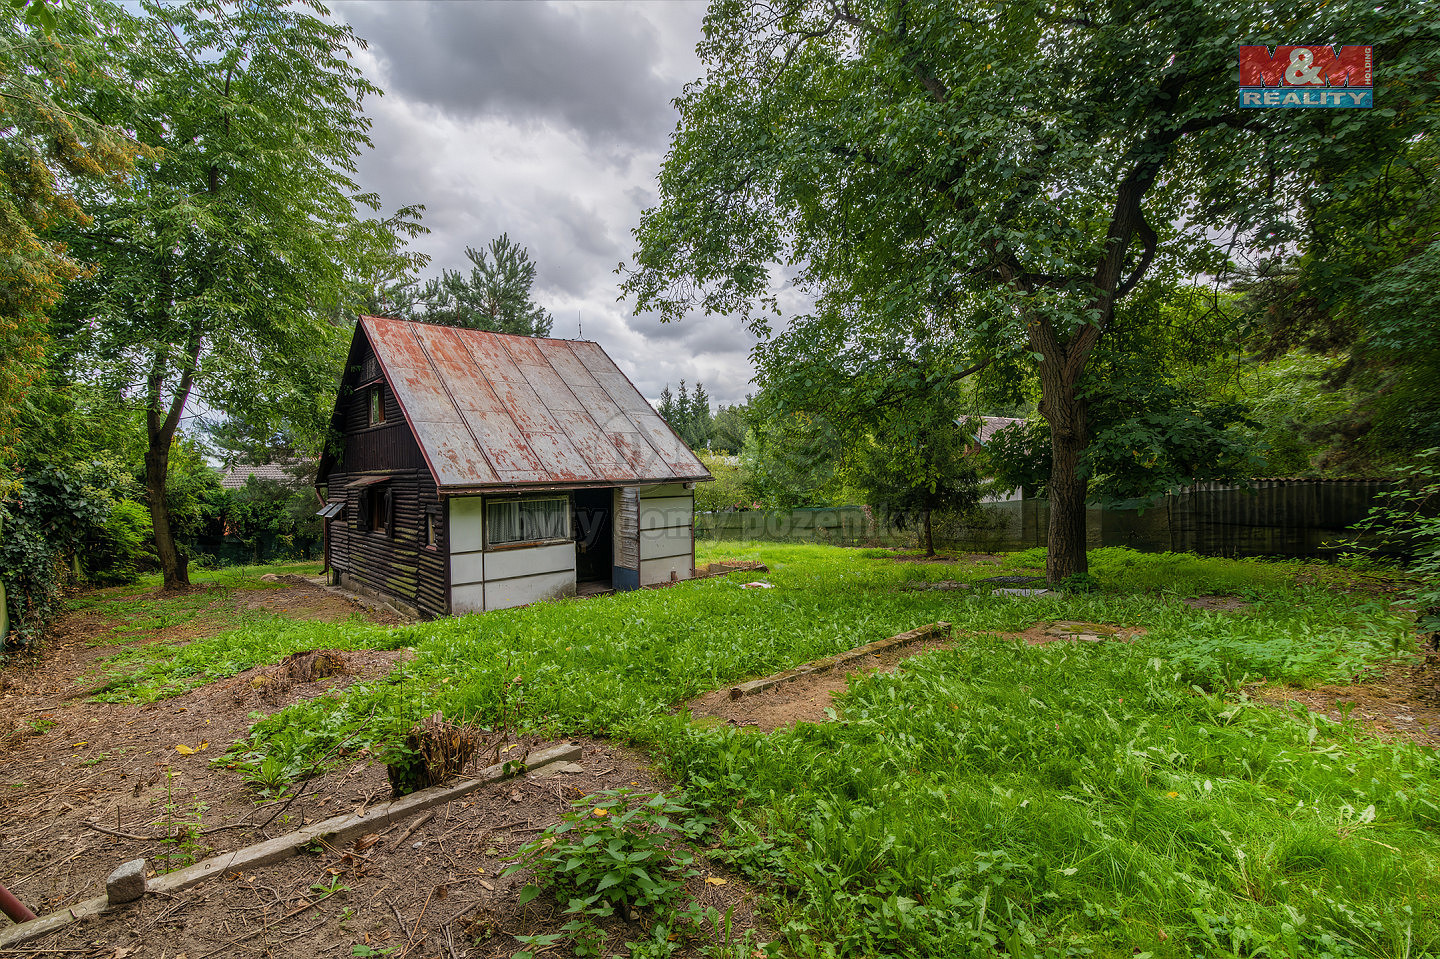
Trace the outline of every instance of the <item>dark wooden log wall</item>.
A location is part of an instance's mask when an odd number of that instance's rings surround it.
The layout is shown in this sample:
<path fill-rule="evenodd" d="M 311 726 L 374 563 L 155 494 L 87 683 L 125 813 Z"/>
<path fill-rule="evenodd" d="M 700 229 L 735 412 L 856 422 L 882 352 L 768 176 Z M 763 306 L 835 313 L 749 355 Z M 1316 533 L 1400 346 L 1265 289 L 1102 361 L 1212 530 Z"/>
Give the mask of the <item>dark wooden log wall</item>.
<path fill-rule="evenodd" d="M 446 584 L 447 537 L 441 498 L 392 390 L 379 381 L 386 413 L 383 425 L 368 426 L 368 396 L 376 382 L 354 382 L 342 399 L 344 448 L 327 479 L 329 501 L 343 498 L 347 504 L 342 516 L 330 522 L 330 556 L 332 567 L 368 588 L 397 599 L 430 617 L 448 614 L 448 592 Z M 391 527 L 383 532 L 359 529 L 360 501 L 368 487 L 349 488 L 350 483 L 379 473 L 390 477 L 379 488 L 389 487 L 393 496 Z M 435 546 L 426 546 L 426 514 L 434 516 Z M 371 364 L 363 364 L 346 379 L 360 381 L 359 371 Z"/>

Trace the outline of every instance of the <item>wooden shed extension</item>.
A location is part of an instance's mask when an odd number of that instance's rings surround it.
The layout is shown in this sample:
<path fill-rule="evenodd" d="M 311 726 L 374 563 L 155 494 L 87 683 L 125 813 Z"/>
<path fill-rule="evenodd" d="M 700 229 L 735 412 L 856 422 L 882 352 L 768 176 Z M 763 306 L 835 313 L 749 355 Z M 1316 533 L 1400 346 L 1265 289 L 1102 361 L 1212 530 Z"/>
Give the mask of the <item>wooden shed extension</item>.
<path fill-rule="evenodd" d="M 621 589 L 693 575 L 693 484 L 712 477 L 597 343 L 525 337 L 363 316 L 356 328 L 331 423 L 340 443 L 322 456 L 318 481 L 326 497 L 327 557 L 335 581 L 382 595 L 423 615 L 498 608 L 574 592 L 578 581 Z"/>

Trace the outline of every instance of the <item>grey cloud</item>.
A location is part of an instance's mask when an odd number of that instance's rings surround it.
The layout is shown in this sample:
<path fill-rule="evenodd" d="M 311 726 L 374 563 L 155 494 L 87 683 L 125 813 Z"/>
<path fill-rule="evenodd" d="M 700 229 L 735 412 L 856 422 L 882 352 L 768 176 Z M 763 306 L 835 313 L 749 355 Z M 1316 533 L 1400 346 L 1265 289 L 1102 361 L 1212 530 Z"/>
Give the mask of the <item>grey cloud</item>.
<path fill-rule="evenodd" d="M 434 105 L 457 117 L 499 116 L 519 124 L 543 120 L 573 129 L 593 144 L 653 143 L 663 138 L 674 118 L 667 101 L 679 91 L 654 68 L 661 57 L 661 32 L 645 17 L 618 14 L 608 3 L 569 7 L 527 2 L 523 3 L 343 3 L 337 9 L 384 63 L 388 92 Z"/>

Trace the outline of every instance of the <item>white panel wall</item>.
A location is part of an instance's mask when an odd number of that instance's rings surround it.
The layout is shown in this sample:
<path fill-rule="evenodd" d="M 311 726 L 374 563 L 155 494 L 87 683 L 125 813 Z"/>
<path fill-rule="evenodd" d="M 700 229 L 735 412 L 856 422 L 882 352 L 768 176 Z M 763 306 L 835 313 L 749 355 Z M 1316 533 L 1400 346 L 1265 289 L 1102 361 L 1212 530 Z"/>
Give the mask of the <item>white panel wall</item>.
<path fill-rule="evenodd" d="M 481 550 L 483 546 L 483 498 L 478 496 L 448 498 L 450 518 L 450 546 L 452 554 Z"/>
<path fill-rule="evenodd" d="M 531 547 L 497 549 L 486 554 L 485 571 L 487 582 L 568 570 L 573 573 L 575 568 L 575 546 L 570 541 L 556 544 Z"/>
<path fill-rule="evenodd" d="M 449 498 L 448 503 L 449 519 L 450 575 L 451 589 L 450 608 L 453 615 L 485 610 L 483 534 L 483 502 L 480 496 Z"/>
<path fill-rule="evenodd" d="M 507 608 L 572 594 L 575 590 L 575 546 L 569 542 L 533 547 L 507 548 L 483 552 L 483 497 L 453 497 L 449 501 L 450 528 L 451 610 L 453 614 Z"/>
<path fill-rule="evenodd" d="M 574 594 L 576 581 L 574 544 L 567 542 L 553 545 L 492 551 L 486 555 L 485 583 L 487 609 L 501 609 L 557 597 Z"/>
<path fill-rule="evenodd" d="M 693 521 L 694 503 L 693 494 L 679 483 L 642 490 L 640 494 L 639 519 L 640 583 L 646 585 L 669 581 L 693 578 Z"/>
<path fill-rule="evenodd" d="M 451 587 L 451 615 L 460 615 L 473 612 L 480 612 L 484 610 L 484 589 L 483 584 L 475 583 Z"/>

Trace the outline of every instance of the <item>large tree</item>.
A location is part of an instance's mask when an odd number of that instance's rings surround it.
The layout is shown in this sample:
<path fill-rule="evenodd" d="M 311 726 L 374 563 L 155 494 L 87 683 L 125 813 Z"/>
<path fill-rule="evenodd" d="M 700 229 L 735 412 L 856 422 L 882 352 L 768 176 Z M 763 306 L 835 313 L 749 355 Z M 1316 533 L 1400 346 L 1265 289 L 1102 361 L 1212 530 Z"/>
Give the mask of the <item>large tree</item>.
<path fill-rule="evenodd" d="M 243 410 L 285 391 L 289 382 L 308 380 L 329 358 L 323 316 L 346 286 L 344 242 L 357 224 L 354 157 L 368 142 L 361 100 L 377 91 L 348 60 L 358 42 L 348 27 L 329 22 L 317 4 L 251 0 L 239 4 L 202 0 L 174 6 L 148 1 L 133 26 L 126 70 L 135 82 L 115 94 L 107 106 L 159 157 L 139 170 L 127 189 L 93 190 L 85 203 L 94 225 L 71 233 L 71 248 L 95 266 L 93 275 L 72 285 L 64 308 L 73 331 L 89 347 L 94 366 L 143 407 L 146 432 L 145 477 L 159 560 L 167 589 L 188 584 L 187 561 L 177 548 L 165 495 L 169 456 L 188 403 L 197 394 L 209 410 Z"/>
<path fill-rule="evenodd" d="M 699 51 L 708 72 L 676 101 L 682 116 L 659 180 L 661 202 L 641 218 L 636 265 L 624 284 L 636 307 L 677 319 L 692 310 L 741 313 L 762 329 L 777 304 L 777 263 L 829 308 L 845 303 L 896 325 L 937 332 L 962 345 L 972 368 L 1017 355 L 1036 365 L 1051 445 L 1049 575 L 1053 582 L 1086 570 L 1084 527 L 1086 483 L 1078 468 L 1090 436 L 1084 374 L 1120 303 L 1158 263 L 1185 275 L 1222 270 L 1226 251 L 1213 239 L 1271 236 L 1309 203 L 1347 191 L 1360 167 L 1381 165 L 1434 123 L 1436 26 L 1401 6 L 1283 2 L 1243 5 L 1211 0 L 931 3 L 902 0 L 718 0 L 711 5 Z M 1238 110 L 1236 43 L 1277 44 L 1317 41 L 1375 44 L 1380 108 L 1372 110 Z"/>
<path fill-rule="evenodd" d="M 0 11 L 0 461 L 13 454 L 15 415 L 27 401 L 27 389 L 43 371 L 50 313 L 66 284 L 86 269 L 50 232 L 61 223 L 87 221 L 74 193 L 78 185 L 103 180 L 121 186 L 131 170 L 140 146 L 119 127 L 96 118 L 97 98 L 117 84 L 118 50 L 127 40 L 122 24 L 107 20 L 104 10 L 31 4 L 22 11 L 11 5 Z"/>

